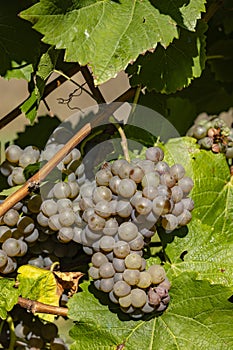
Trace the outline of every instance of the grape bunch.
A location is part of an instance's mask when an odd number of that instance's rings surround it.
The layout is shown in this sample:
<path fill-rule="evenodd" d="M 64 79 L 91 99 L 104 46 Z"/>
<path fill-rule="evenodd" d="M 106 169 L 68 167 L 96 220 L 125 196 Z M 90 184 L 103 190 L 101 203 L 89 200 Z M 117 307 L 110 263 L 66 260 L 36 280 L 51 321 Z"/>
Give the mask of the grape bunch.
<path fill-rule="evenodd" d="M 79 204 L 82 218 L 86 225 L 77 235 L 76 240 L 83 245 L 83 249 L 87 254 L 92 255 L 92 265 L 89 270 L 89 274 L 92 278 L 96 288 L 109 294 L 111 301 L 119 303 L 122 310 L 136 318 L 155 310 L 160 311 L 165 309 L 169 300 L 168 292 L 170 285 L 162 266 L 158 265 L 151 266 L 146 271 L 146 262 L 143 256 L 144 245 L 149 243 L 156 230 L 156 226 L 162 226 L 168 234 L 177 228 L 188 224 L 191 219 L 191 212 L 194 206 L 192 199 L 188 197 L 193 185 L 192 179 L 186 176 L 182 165 L 176 164 L 170 167 L 163 159 L 164 155 L 162 150 L 158 147 L 147 148 L 145 159 L 133 159 L 130 163 L 123 159 L 119 159 L 111 163 L 105 163 L 95 176 L 95 182 L 81 188 Z"/>
<path fill-rule="evenodd" d="M 222 112 L 219 116 L 215 115 L 214 116 L 203 113 L 198 116 L 194 124 L 187 133 L 187 135 L 193 137 L 197 140 L 200 147 L 207 150 L 211 150 L 215 153 L 221 153 L 225 154 L 227 160 L 230 167 L 232 166 L 233 152 L 233 131 L 232 127 L 233 119 L 233 110 L 231 109 L 227 112 Z"/>
<path fill-rule="evenodd" d="M 146 261 L 143 257 L 144 246 L 149 244 L 159 225 L 167 234 L 180 227 L 188 224 L 192 218 L 191 214 L 194 204 L 189 194 L 193 186 L 193 180 L 186 176 L 182 165 L 176 163 L 170 167 L 163 159 L 165 155 L 160 147 L 149 147 L 145 153 L 145 159 L 134 158 L 130 163 L 123 159 L 118 159 L 110 163 L 104 163 L 97 172 L 93 181 L 86 178 L 84 165 L 81 161 L 79 150 L 75 149 L 68 154 L 58 166 L 61 176 L 56 180 L 48 180 L 40 185 L 40 193 L 34 191 L 22 201 L 18 203 L 0 218 L 0 273 L 8 274 L 16 270 L 17 265 L 28 263 L 40 267 L 48 267 L 55 261 L 76 256 L 81 244 L 85 253 L 92 257 L 92 265 L 89 270 L 89 275 L 94 281 L 96 288 L 109 294 L 110 299 L 119 304 L 122 310 L 136 318 L 153 311 L 164 311 L 169 301 L 168 291 L 171 286 L 161 265 L 154 265 L 146 269 Z M 41 152 L 31 146 L 23 150 L 13 144 L 6 149 L 6 160 L 1 167 L 1 173 L 8 177 L 9 186 L 25 183 L 24 170 L 28 165 L 41 160 L 48 160 L 64 145 L 52 142 L 46 146 L 45 151 Z M 21 174 L 20 179 L 15 180 L 16 168 Z"/>
<path fill-rule="evenodd" d="M 58 333 L 58 328 L 55 323 L 46 322 L 42 320 L 38 317 L 33 315 L 32 313 L 28 313 L 26 310 L 21 308 L 17 305 L 11 312 L 14 323 L 15 343 L 14 349 L 19 350 L 47 349 L 56 350 L 68 350 L 68 348 L 65 344 L 62 338 L 60 338 Z M 4 325 L 0 335 L 0 343 L 4 345 L 4 349 L 9 347 L 10 337 L 9 330 L 7 327 L 7 323 L 4 323 Z"/>

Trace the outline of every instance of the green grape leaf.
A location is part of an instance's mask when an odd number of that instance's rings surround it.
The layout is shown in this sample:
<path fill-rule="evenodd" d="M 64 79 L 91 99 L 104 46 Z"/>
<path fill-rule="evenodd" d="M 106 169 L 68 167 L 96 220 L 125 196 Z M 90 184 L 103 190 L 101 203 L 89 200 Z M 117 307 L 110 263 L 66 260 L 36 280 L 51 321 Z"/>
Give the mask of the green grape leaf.
<path fill-rule="evenodd" d="M 152 3 L 159 9 L 161 13 L 165 14 L 169 13 L 172 18 L 182 27 L 189 30 L 194 31 L 197 23 L 197 19 L 201 19 L 201 12 L 205 12 L 205 6 L 206 0 L 192 0 L 188 1 L 180 0 L 173 2 L 172 0 L 166 1 L 152 0 Z"/>
<path fill-rule="evenodd" d="M 53 272 L 42 269 L 34 266 L 28 265 L 24 265 L 19 267 L 18 271 L 19 291 L 22 297 L 37 301 L 45 304 L 57 306 L 59 305 L 59 296 L 57 293 L 57 286 L 55 277 Z M 46 314 L 38 313 L 39 316 L 44 319 L 51 322 L 54 320 L 54 316 Z"/>
<path fill-rule="evenodd" d="M 23 173 L 26 180 L 27 180 L 40 170 L 40 167 L 41 169 L 46 162 L 47 164 L 47 161 L 40 161 L 42 162 L 37 162 L 33 164 L 29 164 L 29 165 L 25 167 Z"/>
<path fill-rule="evenodd" d="M 191 195 L 195 203 L 195 208 L 192 213 L 193 218 L 191 222 L 188 226 L 188 231 L 184 237 L 179 237 L 179 229 L 169 236 L 165 234 L 166 253 L 171 261 L 171 268 L 174 273 L 178 274 L 182 271 L 193 271 L 197 272 L 199 278 L 205 278 L 214 283 L 222 283 L 226 285 L 232 286 L 233 276 L 233 262 L 232 258 L 233 240 L 233 186 L 228 166 L 223 154 L 215 154 L 210 151 L 200 150 L 196 144 L 194 139 L 187 137 L 183 138 L 170 140 L 165 146 L 165 159 L 171 164 L 175 162 L 183 164 L 187 171 L 187 175 L 193 177 L 194 185 Z M 168 245 L 166 241 L 170 240 Z"/>
<path fill-rule="evenodd" d="M 25 114 L 27 118 L 31 123 L 31 124 L 33 123 L 35 119 L 37 114 L 37 110 L 39 105 L 38 104 L 38 100 L 36 94 L 35 89 L 34 89 L 31 94 L 27 99 L 21 106 L 20 108 L 22 113 L 26 113 Z"/>
<path fill-rule="evenodd" d="M 90 64 L 95 78 L 95 83 L 100 84 L 115 76 L 118 72 L 126 67 L 129 62 L 136 59 L 139 54 L 149 49 L 154 50 L 158 42 L 165 47 L 169 45 L 173 39 L 178 37 L 178 33 L 176 23 L 169 14 L 163 14 L 148 0 L 143 1 L 135 0 L 133 2 L 128 0 L 122 0 L 121 2 L 109 0 L 104 1 L 100 0 L 96 1 L 81 1 L 74 3 L 58 1 L 54 2 L 47 0 L 43 0 L 21 13 L 21 17 L 32 22 L 35 29 L 44 35 L 43 41 L 54 46 L 58 49 L 66 49 L 65 59 L 68 63 L 77 61 L 82 65 Z"/>
<path fill-rule="evenodd" d="M 31 75 L 33 71 L 33 67 L 32 64 L 27 64 L 26 62 L 22 62 L 22 64 L 18 64 L 17 62 L 13 61 L 11 63 L 12 69 L 7 71 L 4 77 L 6 79 L 10 79 L 14 78 L 19 79 L 24 79 L 28 81 L 32 80 L 31 79 Z"/>
<path fill-rule="evenodd" d="M 0 62 L 0 75 L 5 77 L 8 79 L 13 77 L 16 78 L 23 78 L 30 81 L 30 72 L 32 68 L 31 64 L 34 64 L 39 56 L 40 41 L 41 35 L 32 29 L 30 24 L 23 19 L 19 18 L 18 13 L 24 8 L 25 4 L 22 5 L 21 2 L 9 2 L 4 2 L 1 6 L 0 31 L 0 45 L 1 49 Z M 25 66 L 26 63 L 29 66 Z"/>
<path fill-rule="evenodd" d="M 19 293 L 18 289 L 14 287 L 15 283 L 15 280 L 6 278 L 0 278 L 0 318 L 2 319 L 6 319 L 8 310 L 9 311 L 17 304 L 18 300 Z"/>
<path fill-rule="evenodd" d="M 4 189 L 0 192 L 0 196 L 4 196 L 7 197 L 14 193 L 15 192 L 20 188 L 23 186 L 21 185 L 16 185 L 18 186 L 9 187 L 11 188 Z"/>
<path fill-rule="evenodd" d="M 153 90 L 164 93 L 172 93 L 183 88 L 188 86 L 194 78 L 200 77 L 205 65 L 205 36 L 204 34 L 207 29 L 207 25 L 203 23 L 200 23 L 196 32 L 191 32 L 183 29 L 180 33 L 179 39 L 175 39 L 168 48 L 163 48 L 160 44 L 154 52 L 139 57 L 133 65 L 129 65 L 126 71 L 131 77 L 130 80 L 132 86 L 137 86 L 138 84 L 142 84 L 147 87 L 148 91 Z"/>
<path fill-rule="evenodd" d="M 231 296 L 231 292 L 227 287 L 219 286 L 211 286 L 208 281 L 196 281 L 194 273 L 184 273 L 172 279 L 172 287 L 169 292 L 171 299 L 170 303 L 166 311 L 160 316 L 148 316 L 142 320 L 133 320 L 119 312 L 118 307 L 108 302 L 107 297 L 104 293 L 94 291 L 94 287 L 85 281 L 81 286 L 82 292 L 78 293 L 71 298 L 68 303 L 69 312 L 68 314 L 70 318 L 76 321 L 76 325 L 71 329 L 70 334 L 75 341 L 71 346 L 71 350 L 90 350 L 94 349 L 103 350 L 133 350 L 137 349 L 150 350 L 207 350 L 211 346 L 211 350 L 230 349 L 233 344 L 233 333 L 231 324 L 233 320 L 233 305 L 227 299 Z"/>
<path fill-rule="evenodd" d="M 26 117 L 30 120 L 31 124 L 34 122 L 36 117 L 38 108 L 43 95 L 46 82 L 47 79 L 53 71 L 54 69 L 60 52 L 53 48 L 49 48 L 40 58 L 35 77 L 35 86 L 29 97 L 20 107 L 22 112 L 26 114 Z"/>

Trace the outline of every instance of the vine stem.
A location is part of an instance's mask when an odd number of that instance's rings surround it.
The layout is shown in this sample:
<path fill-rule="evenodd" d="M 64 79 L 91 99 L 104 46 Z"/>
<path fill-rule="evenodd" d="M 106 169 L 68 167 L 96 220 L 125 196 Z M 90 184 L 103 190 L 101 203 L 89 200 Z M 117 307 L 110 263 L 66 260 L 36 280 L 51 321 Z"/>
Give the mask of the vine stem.
<path fill-rule="evenodd" d="M 117 98 L 114 102 L 121 102 L 118 104 L 114 103 L 110 103 L 105 111 L 99 113 L 95 119 L 91 122 L 84 125 L 53 157 L 34 175 L 29 179 L 15 192 L 10 195 L 0 206 L 0 217 L 4 215 L 7 211 L 24 198 L 31 192 L 32 188 L 37 187 L 54 168 L 60 161 L 88 135 L 91 133 L 92 129 L 100 125 L 100 123 L 113 114 L 126 100 L 134 95 L 136 89 L 132 88 Z"/>
<path fill-rule="evenodd" d="M 124 132 L 124 131 L 120 125 L 112 115 L 109 119 L 109 120 L 117 129 L 121 137 L 121 144 L 124 155 L 124 157 L 130 164 L 130 158 L 129 154 L 127 138 Z"/>
<path fill-rule="evenodd" d="M 13 320 L 11 316 L 9 316 L 7 317 L 7 321 L 10 331 L 10 341 L 9 345 L 8 350 L 14 350 L 16 341 L 16 337 L 15 333 L 14 324 Z"/>
<path fill-rule="evenodd" d="M 79 87 L 79 88 L 85 92 L 93 99 L 95 99 L 94 95 L 91 93 L 90 92 L 90 91 L 86 89 L 81 85 L 79 84 L 74 80 L 70 77 L 64 73 L 58 70 L 55 69 L 52 71 L 62 76 L 66 79 L 71 82 L 75 85 Z"/>
<path fill-rule="evenodd" d="M 46 304 L 36 301 L 28 299 L 22 297 L 18 297 L 18 303 L 21 307 L 25 308 L 30 312 L 34 314 L 37 313 L 53 314 L 54 315 L 62 316 L 66 317 L 68 314 L 68 309 L 64 307 L 55 306 Z"/>

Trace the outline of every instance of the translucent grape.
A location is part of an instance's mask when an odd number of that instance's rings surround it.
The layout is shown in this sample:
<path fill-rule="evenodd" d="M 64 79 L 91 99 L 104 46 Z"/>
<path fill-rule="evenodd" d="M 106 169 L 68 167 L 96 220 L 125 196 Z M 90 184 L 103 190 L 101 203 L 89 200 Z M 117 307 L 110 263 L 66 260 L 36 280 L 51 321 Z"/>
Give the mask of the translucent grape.
<path fill-rule="evenodd" d="M 105 226 L 103 230 L 103 233 L 104 235 L 113 236 L 117 233 L 119 225 L 118 224 L 117 220 L 115 218 L 111 218 L 106 221 Z"/>
<path fill-rule="evenodd" d="M 110 179 L 109 184 L 109 186 L 112 192 L 116 194 L 118 193 L 118 187 L 121 181 L 121 180 L 118 176 L 114 176 Z"/>
<path fill-rule="evenodd" d="M 19 185 L 23 184 L 26 180 L 23 173 L 23 168 L 19 167 L 15 167 L 12 171 L 11 175 L 12 179 L 12 181 L 15 185 Z"/>
<path fill-rule="evenodd" d="M 164 152 L 158 147 L 149 147 L 146 151 L 146 159 L 150 160 L 156 163 L 159 161 L 162 161 L 164 157 Z"/>
<path fill-rule="evenodd" d="M 144 240 L 142 235 L 140 234 L 138 234 L 138 236 L 136 238 L 129 242 L 130 248 L 132 250 L 138 251 L 143 249 L 144 245 Z"/>
<path fill-rule="evenodd" d="M 160 180 L 161 184 L 164 185 L 165 185 L 170 188 L 173 187 L 176 183 L 176 181 L 174 177 L 169 173 L 165 173 L 161 175 Z"/>
<path fill-rule="evenodd" d="M 88 225 L 90 229 L 94 231 L 98 231 L 102 230 L 105 226 L 105 219 L 96 214 L 93 214 L 88 217 Z"/>
<path fill-rule="evenodd" d="M 100 280 L 100 290 L 107 293 L 111 292 L 113 289 L 114 283 L 114 279 L 112 278 L 104 278 Z"/>
<path fill-rule="evenodd" d="M 58 209 L 57 203 L 52 199 L 47 199 L 46 201 L 45 199 L 41 205 L 41 209 L 42 213 L 48 217 L 49 217 L 56 214 Z"/>
<path fill-rule="evenodd" d="M 138 283 L 140 279 L 140 272 L 138 270 L 126 269 L 123 273 L 123 280 L 128 283 L 128 284 L 133 286 L 134 285 L 138 284 Z"/>
<path fill-rule="evenodd" d="M 109 278 L 114 276 L 115 272 L 115 270 L 112 263 L 108 262 L 107 263 L 101 264 L 101 266 L 99 268 L 99 275 L 103 278 Z"/>
<path fill-rule="evenodd" d="M 144 187 L 142 192 L 143 196 L 151 200 L 153 200 L 158 194 L 157 188 L 156 188 L 152 186 L 148 186 Z"/>
<path fill-rule="evenodd" d="M 113 288 L 114 294 L 118 297 L 123 297 L 129 294 L 130 294 L 131 290 L 131 287 L 124 281 L 119 281 L 115 283 Z"/>
<path fill-rule="evenodd" d="M 137 288 L 131 290 L 131 300 L 132 306 L 138 308 L 142 308 L 145 304 L 147 300 L 146 292 L 141 289 Z"/>
<path fill-rule="evenodd" d="M 55 214 L 55 215 L 50 216 L 48 220 L 48 225 L 51 230 L 58 231 L 60 229 L 61 229 L 62 226 L 59 219 L 59 214 Z"/>
<path fill-rule="evenodd" d="M 159 161 L 155 166 L 155 170 L 161 175 L 161 174 L 168 173 L 170 169 L 168 164 L 167 163 L 163 161 Z"/>
<path fill-rule="evenodd" d="M 119 184 L 118 187 L 118 194 L 121 196 L 125 198 L 129 198 L 133 196 L 136 190 L 136 185 L 134 181 L 130 179 L 122 179 Z"/>
<path fill-rule="evenodd" d="M 205 126 L 200 125 L 196 125 L 193 131 L 193 136 L 197 139 L 201 139 L 207 135 L 207 130 Z"/>
<path fill-rule="evenodd" d="M 135 204 L 134 206 L 138 213 L 142 215 L 146 215 L 149 214 L 152 208 L 152 202 L 148 198 L 142 197 L 135 200 Z"/>
<path fill-rule="evenodd" d="M 120 241 L 120 240 L 116 242 L 115 243 L 113 249 L 114 255 L 118 258 L 124 258 L 128 255 L 130 251 L 130 247 L 128 243 L 124 241 Z"/>
<path fill-rule="evenodd" d="M 105 200 L 100 200 L 102 201 L 97 202 L 94 208 L 96 213 L 97 214 L 102 217 L 104 218 L 108 218 L 111 214 L 111 206 L 109 202 Z"/>
<path fill-rule="evenodd" d="M 138 283 L 137 284 L 138 287 L 141 288 L 147 288 L 151 285 L 152 281 L 152 279 L 150 273 L 147 271 L 143 271 L 141 272 L 140 273 L 140 278 Z"/>
<path fill-rule="evenodd" d="M 130 307 L 131 303 L 131 294 L 125 296 L 124 297 L 120 297 L 118 301 L 121 307 L 126 308 Z"/>
<path fill-rule="evenodd" d="M 185 171 L 184 167 L 180 164 L 175 164 L 171 166 L 170 170 L 170 174 L 174 177 L 176 181 L 180 180 L 185 175 Z"/>
<path fill-rule="evenodd" d="M 70 227 L 62 227 L 58 232 L 58 236 L 57 236 L 59 240 L 65 243 L 69 242 L 73 239 L 74 233 L 73 229 Z"/>
<path fill-rule="evenodd" d="M 154 172 L 150 172 L 146 173 L 142 179 L 142 181 L 141 183 L 143 188 L 146 187 L 150 186 L 155 187 L 157 187 L 159 185 L 160 181 L 160 177 L 158 173 L 153 171 Z"/>
<path fill-rule="evenodd" d="M 117 203 L 116 210 L 117 214 L 121 217 L 126 218 L 130 216 L 132 210 L 132 206 L 131 206 L 130 202 L 122 200 L 119 200 Z"/>
<path fill-rule="evenodd" d="M 91 261 L 93 265 L 93 266 L 98 267 L 99 267 L 103 264 L 108 262 L 108 260 L 106 256 L 102 253 L 101 252 L 98 252 L 94 253 L 91 259 Z"/>
<path fill-rule="evenodd" d="M 184 209 L 186 209 L 190 211 L 192 211 L 194 208 L 194 203 L 192 199 L 190 198 L 184 198 L 183 197 L 182 202 L 184 206 Z"/>
<path fill-rule="evenodd" d="M 75 181 L 70 181 L 68 182 L 70 189 L 70 193 L 69 198 L 73 198 L 72 199 L 77 197 L 79 193 L 79 186 L 77 182 Z"/>
<path fill-rule="evenodd" d="M 139 269 L 141 268 L 142 260 L 141 256 L 139 256 L 139 255 L 135 253 L 132 253 L 127 256 L 126 256 L 125 260 L 125 264 L 127 269 Z"/>
<path fill-rule="evenodd" d="M 145 175 L 144 170 L 137 166 L 135 166 L 130 170 L 129 175 L 130 179 L 132 179 L 135 183 L 139 183 L 141 182 L 144 175 Z"/>
<path fill-rule="evenodd" d="M 116 160 L 112 163 L 112 165 L 111 170 L 114 175 L 117 175 L 120 167 L 124 164 L 128 164 L 128 162 L 124 159 L 118 159 Z"/>
<path fill-rule="evenodd" d="M 95 280 L 100 278 L 99 270 L 100 269 L 94 266 L 91 266 L 88 271 L 90 277 Z"/>
<path fill-rule="evenodd" d="M 108 186 L 109 182 L 113 175 L 112 175 L 111 171 L 110 171 L 106 169 L 103 169 L 99 170 L 96 174 L 96 178 L 95 176 L 96 182 L 99 186 Z"/>
<path fill-rule="evenodd" d="M 176 203 L 182 200 L 183 196 L 183 191 L 181 187 L 179 186 L 175 186 L 171 188 L 172 193 L 171 198 L 173 199 L 174 203 Z"/>
<path fill-rule="evenodd" d="M 185 210 L 177 217 L 178 221 L 178 224 L 182 226 L 184 226 L 188 224 L 191 220 L 192 218 L 192 214 L 187 209 L 183 209 Z"/>
<path fill-rule="evenodd" d="M 194 184 L 192 179 L 188 177 L 184 177 L 178 181 L 178 185 L 182 188 L 183 192 L 185 195 L 189 193 L 192 189 Z"/>
<path fill-rule="evenodd" d="M 68 183 L 64 182 L 59 182 L 55 184 L 53 188 L 53 192 L 54 196 L 58 199 L 65 198 L 69 197 L 71 193 L 71 189 Z"/>
<path fill-rule="evenodd" d="M 9 162 L 14 163 L 18 163 L 20 157 L 23 151 L 19 146 L 15 145 L 11 145 L 7 147 L 5 151 L 6 158 Z"/>
<path fill-rule="evenodd" d="M 129 177 L 129 175 L 132 169 L 132 166 L 127 162 L 123 164 L 122 164 L 119 169 L 118 172 L 118 176 L 122 179 L 130 178 Z"/>
<path fill-rule="evenodd" d="M 136 225 L 131 222 L 125 222 L 121 224 L 118 229 L 118 233 L 120 240 L 128 242 L 131 241 L 136 238 L 138 234 L 138 230 Z"/>
<path fill-rule="evenodd" d="M 108 187 L 104 186 L 100 186 L 96 188 L 95 188 L 93 192 L 93 201 L 95 204 L 100 201 L 103 200 L 107 201 L 111 201 L 112 197 L 112 193 L 110 189 Z"/>
<path fill-rule="evenodd" d="M 164 268 L 160 265 L 155 265 L 157 264 L 153 265 L 148 268 L 148 272 L 151 276 L 151 280 L 153 284 L 158 284 L 165 280 L 166 274 Z"/>
<path fill-rule="evenodd" d="M 4 215 L 3 218 L 3 222 L 8 226 L 12 227 L 16 225 L 19 219 L 19 214 L 17 210 L 13 209 L 9 209 Z"/>
<path fill-rule="evenodd" d="M 68 227 L 74 224 L 75 220 L 75 215 L 73 211 L 74 210 L 67 209 L 63 210 L 63 211 L 59 213 L 59 220 L 62 226 L 64 226 Z"/>
<path fill-rule="evenodd" d="M 103 236 L 100 240 L 100 241 L 99 245 L 102 250 L 106 252 L 108 252 L 112 251 L 115 244 L 115 241 L 113 237 L 109 236 Z"/>
<path fill-rule="evenodd" d="M 166 214 L 170 211 L 171 207 L 171 203 L 170 202 L 167 198 L 162 196 L 158 196 L 153 200 L 152 207 L 153 213 L 156 215 L 162 215 Z"/>
<path fill-rule="evenodd" d="M 178 224 L 179 224 L 179 220 L 178 219 L 175 215 L 171 214 L 169 214 L 165 215 L 162 219 L 162 226 L 165 230 L 170 231 L 172 231 L 177 228 Z"/>
<path fill-rule="evenodd" d="M 3 242 L 2 246 L 2 250 L 5 251 L 8 256 L 11 257 L 17 256 L 20 252 L 20 245 L 19 241 L 13 238 L 9 238 Z"/>
<path fill-rule="evenodd" d="M 125 268 L 125 263 L 124 259 L 117 258 L 113 258 L 113 259 L 112 263 L 114 268 L 116 272 L 124 272 Z"/>

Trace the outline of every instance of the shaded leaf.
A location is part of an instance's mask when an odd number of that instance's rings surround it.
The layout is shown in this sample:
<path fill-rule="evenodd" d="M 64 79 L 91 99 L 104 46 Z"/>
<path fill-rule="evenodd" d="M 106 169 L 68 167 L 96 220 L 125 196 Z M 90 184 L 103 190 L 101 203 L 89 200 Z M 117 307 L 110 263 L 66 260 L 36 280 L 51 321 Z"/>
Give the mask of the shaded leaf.
<path fill-rule="evenodd" d="M 17 303 L 19 294 L 18 288 L 14 288 L 15 282 L 13 279 L 1 278 L 0 279 L 0 318 L 5 320 L 7 316 L 7 312 L 11 310 Z"/>
<path fill-rule="evenodd" d="M 1 6 L 0 29 L 0 45 L 1 49 L 0 62 L 0 75 L 5 76 L 8 78 L 13 77 L 18 78 L 22 77 L 28 80 L 29 76 L 27 72 L 21 70 L 21 74 L 14 69 L 16 64 L 20 66 L 26 63 L 30 66 L 31 64 L 35 63 L 40 53 L 40 41 L 41 35 L 32 29 L 30 24 L 23 19 L 19 18 L 18 13 L 24 8 L 25 4 L 21 4 L 21 2 L 9 1 L 11 2 L 4 2 Z M 12 72 L 9 71 L 13 68 Z"/>
<path fill-rule="evenodd" d="M 71 348 L 73 350 L 89 350 L 94 349 L 101 350 L 105 349 L 112 350 L 122 349 L 127 350 L 143 349 L 144 350 L 188 350 L 201 350 L 208 349 L 211 343 L 211 350 L 219 350 L 229 348 L 233 345 L 233 333 L 231 325 L 233 318 L 233 305 L 226 300 L 232 294 L 228 288 L 221 286 L 212 286 L 206 281 L 196 281 L 194 273 L 184 273 L 172 280 L 172 287 L 169 293 L 171 297 L 170 303 L 166 311 L 160 316 L 150 316 L 146 319 L 137 321 L 127 320 L 127 316 L 117 316 L 117 305 L 113 310 L 111 305 L 104 297 L 100 297 L 100 293 L 92 294 L 93 290 L 91 286 L 86 282 L 82 284 L 82 292 L 76 294 L 68 303 L 69 311 L 69 317 L 78 322 L 71 330 L 70 334 L 75 341 Z M 109 304 L 113 312 L 109 311 Z M 97 299 L 100 298 L 101 302 Z"/>
<path fill-rule="evenodd" d="M 108 0 L 106 1 L 81 1 L 77 3 L 63 2 L 59 1 L 53 2 L 44 0 L 21 13 L 21 17 L 32 22 L 35 29 L 44 35 L 43 41 L 52 45 L 55 45 L 57 49 L 66 49 L 66 53 L 65 57 L 66 61 L 73 62 L 77 61 L 82 65 L 88 64 L 92 67 L 96 83 L 100 84 L 113 77 L 121 70 L 125 68 L 130 61 L 135 60 L 139 54 L 149 49 L 154 49 L 159 41 L 165 48 L 178 34 L 175 21 L 168 15 L 161 14 L 157 8 L 151 4 L 148 0 L 144 1 L 134 0 L 133 2 L 126 0 L 120 2 Z"/>
<path fill-rule="evenodd" d="M 229 40 L 220 40 L 215 42 L 210 48 L 208 53 L 209 59 L 208 61 L 210 65 L 212 71 L 214 72 L 216 80 L 218 80 L 222 82 L 232 82 L 233 80 L 233 40 L 227 39 Z"/>
<path fill-rule="evenodd" d="M 16 185 L 18 186 L 9 187 L 11 188 L 4 189 L 0 192 L 0 196 L 7 196 L 5 197 L 9 196 L 15 192 L 20 188 L 23 186 L 21 185 Z"/>
<path fill-rule="evenodd" d="M 22 297 L 37 301 L 43 303 L 51 305 L 58 306 L 59 304 L 59 297 L 57 293 L 57 287 L 56 280 L 54 276 L 53 272 L 29 265 L 24 265 L 19 267 L 18 271 L 19 289 L 20 294 Z M 39 314 L 40 317 L 51 322 L 55 319 L 53 315 Z"/>
<path fill-rule="evenodd" d="M 200 76 L 205 64 L 205 36 L 204 34 L 207 29 L 206 25 L 200 22 L 198 29 L 195 33 L 185 30 L 181 30 L 179 39 L 175 39 L 171 45 L 167 48 L 163 48 L 160 44 L 153 53 L 148 53 L 144 56 L 140 56 L 132 66 L 128 66 L 127 73 L 131 76 L 130 80 L 132 86 L 136 86 L 139 84 L 146 86 L 149 91 L 154 89 L 155 91 L 165 93 L 171 93 L 181 89 L 187 86 L 191 83 L 192 79 Z"/>
<path fill-rule="evenodd" d="M 32 64 L 27 64 L 26 62 L 22 62 L 22 64 L 18 64 L 17 62 L 13 61 L 12 60 L 11 66 L 12 66 L 11 70 L 8 70 L 3 78 L 8 79 L 14 78 L 19 79 L 24 79 L 28 81 L 32 80 L 31 79 L 31 75 L 33 71 L 33 67 Z"/>
<path fill-rule="evenodd" d="M 189 30 L 194 30 L 196 26 L 197 20 L 201 18 L 201 12 L 205 12 L 205 6 L 206 0 L 192 0 L 188 1 L 184 0 L 180 0 L 173 2 L 172 0 L 168 1 L 151 0 L 154 5 L 159 9 L 162 14 L 168 14 L 182 27 Z"/>

